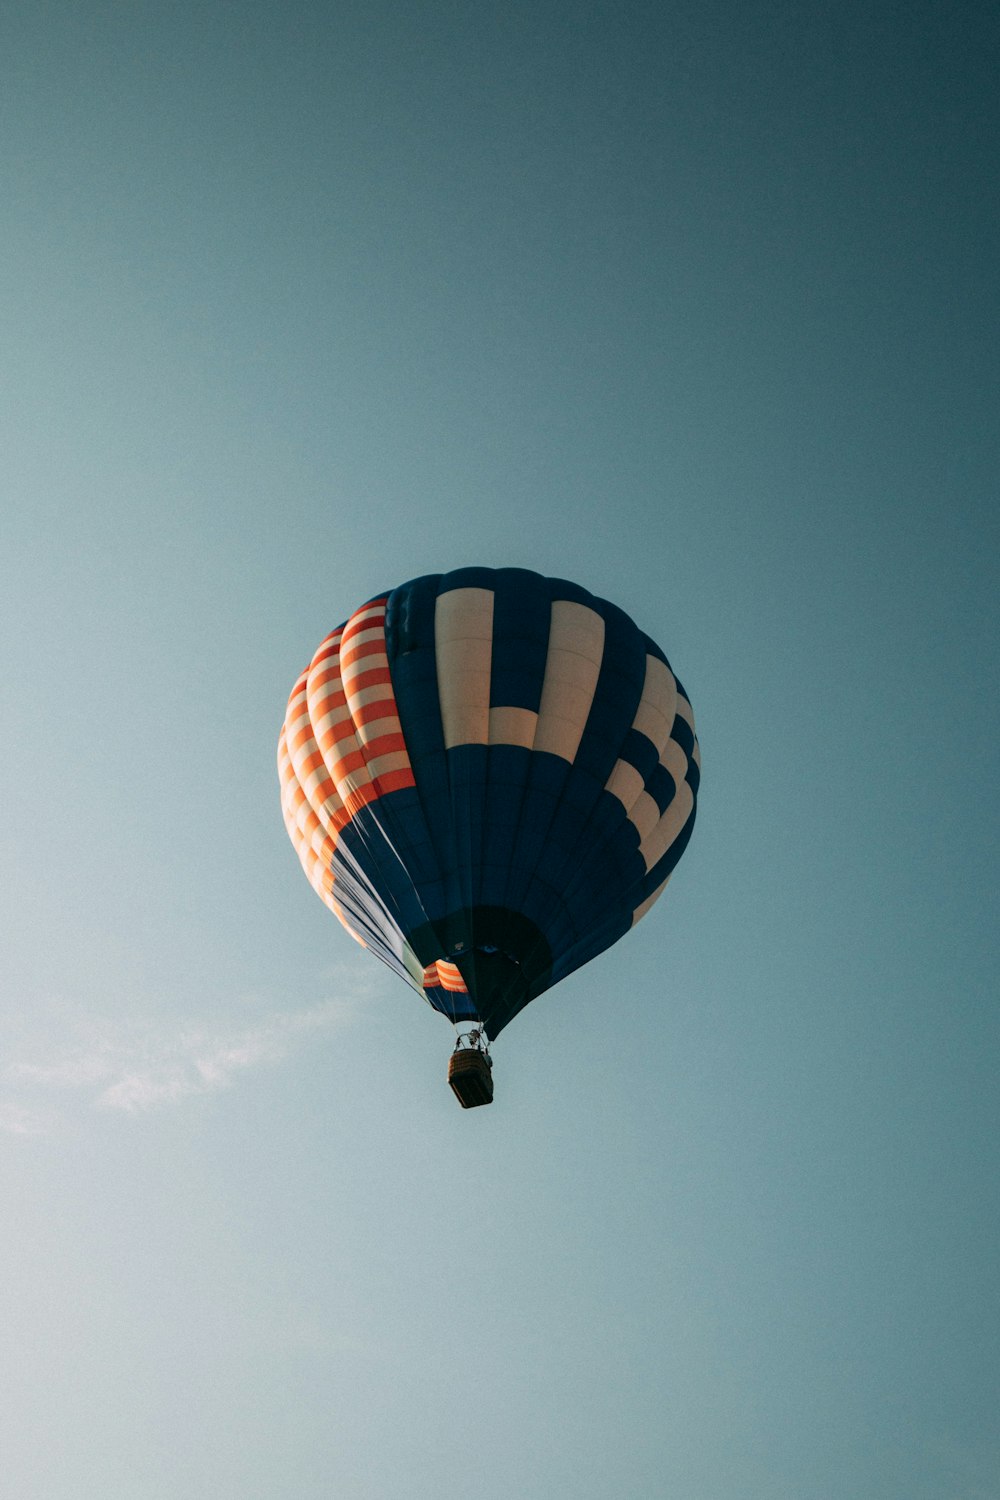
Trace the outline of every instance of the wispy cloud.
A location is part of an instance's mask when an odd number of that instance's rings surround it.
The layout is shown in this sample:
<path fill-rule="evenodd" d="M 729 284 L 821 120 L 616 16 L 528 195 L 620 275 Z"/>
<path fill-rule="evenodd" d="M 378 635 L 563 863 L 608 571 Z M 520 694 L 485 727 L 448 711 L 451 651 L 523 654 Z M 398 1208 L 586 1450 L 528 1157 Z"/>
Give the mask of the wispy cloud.
<path fill-rule="evenodd" d="M 22 1037 L 17 1055 L 4 1067 L 0 1114 L 0 1130 L 20 1136 L 47 1133 L 56 1118 L 51 1104 L 56 1095 L 72 1095 L 99 1109 L 134 1113 L 231 1088 L 242 1075 L 280 1063 L 312 1039 L 351 1023 L 359 1013 L 356 998 L 330 999 L 300 1010 L 259 1013 L 252 1024 L 194 1022 L 189 1018 L 172 1023 L 162 1020 L 116 1020 L 78 1015 L 69 1028 L 62 1017 L 58 1039 L 52 1036 L 28 1044 Z"/>
<path fill-rule="evenodd" d="M 48 1133 L 52 1125 L 52 1117 L 50 1112 L 28 1108 L 13 1100 L 0 1101 L 0 1131 L 13 1135 L 30 1136 Z"/>

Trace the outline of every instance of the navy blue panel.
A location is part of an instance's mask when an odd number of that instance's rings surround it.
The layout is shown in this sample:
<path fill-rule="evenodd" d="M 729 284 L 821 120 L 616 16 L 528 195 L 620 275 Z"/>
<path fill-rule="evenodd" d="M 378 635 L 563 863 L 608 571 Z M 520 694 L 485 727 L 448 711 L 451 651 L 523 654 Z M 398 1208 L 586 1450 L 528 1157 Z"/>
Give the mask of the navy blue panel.
<path fill-rule="evenodd" d="M 661 815 L 666 812 L 676 793 L 676 783 L 668 770 L 662 765 L 658 764 L 653 773 L 646 783 L 646 790 L 656 803 Z"/>
<path fill-rule="evenodd" d="M 543 881 L 536 879 L 524 894 L 524 902 L 526 913 L 533 911 L 544 916 L 545 924 L 545 936 L 553 950 L 558 953 L 573 945 L 579 936 L 571 914 L 562 902 L 558 891 Z"/>
<path fill-rule="evenodd" d="M 629 894 L 645 873 L 645 863 L 639 851 L 639 838 L 634 826 L 625 820 L 610 840 L 602 847 L 599 860 L 579 867 L 571 883 L 563 887 L 564 899 L 579 929 L 586 930 L 595 927 L 617 908 L 631 912 L 636 903 Z"/>
<path fill-rule="evenodd" d="M 563 789 L 557 818 L 573 830 L 574 841 L 578 844 L 583 826 L 599 800 L 604 789 L 604 780 L 575 762 L 570 767 Z"/>
<path fill-rule="evenodd" d="M 551 621 L 551 600 L 546 581 L 522 570 L 499 570 L 494 577 L 493 643 L 490 706 L 515 706 L 537 712 L 540 704 Z"/>
<path fill-rule="evenodd" d="M 661 661 L 672 671 L 670 664 L 663 650 L 649 637 L 643 634 L 643 640 L 648 653 Z"/>
<path fill-rule="evenodd" d="M 383 828 L 399 860 L 403 862 L 410 878 L 418 891 L 441 877 L 437 853 L 426 822 L 424 811 L 415 788 L 407 787 L 384 794 L 361 811 Z M 352 821 L 352 826 L 363 816 L 359 812 Z"/>
<path fill-rule="evenodd" d="M 678 715 L 674 719 L 670 737 L 679 744 L 689 759 L 694 746 L 694 734 L 687 720 Z"/>
<path fill-rule="evenodd" d="M 494 575 L 494 611 L 490 706 L 518 707 L 537 714 L 540 706 L 551 624 L 551 596 L 548 580 L 523 570 L 505 568 Z M 524 847 L 523 830 L 537 814 L 526 802 L 536 756 L 524 747 L 497 745 L 489 748 L 484 839 L 484 862 L 480 877 L 480 901 L 519 912 L 520 893 L 530 875 L 530 852 Z M 514 941 L 511 933 L 502 927 L 498 939 L 508 949 Z"/>
<path fill-rule="evenodd" d="M 612 945 L 628 932 L 631 925 L 631 912 L 627 915 L 616 912 L 598 929 L 585 935 L 573 946 L 562 951 L 552 967 L 553 984 L 562 979 Z M 614 970 L 609 973 L 609 982 L 612 987 L 608 997 L 610 1001 L 621 1001 L 625 1007 L 631 1007 L 632 997 L 623 996 L 614 989 Z"/>
<path fill-rule="evenodd" d="M 414 769 L 431 836 L 435 844 L 445 884 L 444 908 L 449 911 L 467 903 L 468 892 L 463 883 L 460 866 L 467 855 L 468 845 L 460 841 L 455 821 L 450 758 L 453 753 L 442 749 L 413 763 Z"/>
<path fill-rule="evenodd" d="M 634 917 L 634 909 L 656 886 L 647 887 L 648 878 L 645 873 L 645 864 L 636 847 L 627 857 L 616 863 L 609 862 L 608 873 L 609 886 L 614 889 L 616 896 L 596 918 L 585 926 L 575 944 L 561 951 L 553 966 L 553 976 L 564 977 L 612 945 L 631 928 Z"/>
<path fill-rule="evenodd" d="M 586 844 L 578 844 L 575 858 L 566 855 L 558 867 L 548 851 L 544 864 L 545 875 L 559 890 L 578 930 L 586 930 L 603 922 L 618 908 L 631 910 L 636 902 L 630 900 L 629 892 L 645 873 L 645 863 L 639 852 L 639 832 L 627 817 L 620 801 L 610 793 L 602 792 L 586 828 Z"/>
<path fill-rule="evenodd" d="M 537 713 L 541 700 L 551 621 L 551 599 L 548 581 L 523 569 L 503 569 L 493 575 L 494 600 L 490 706 L 515 707 Z M 517 910 L 517 894 L 527 876 L 520 831 L 525 819 L 525 804 L 535 756 L 523 747 L 499 745 L 489 747 L 484 819 L 483 863 L 479 881 L 479 901 L 485 905 Z M 510 934 L 501 929 L 500 943 L 510 945 Z"/>
<path fill-rule="evenodd" d="M 700 785 L 700 768 L 692 759 L 689 763 L 685 779 L 696 798 Z"/>
<path fill-rule="evenodd" d="M 639 894 L 638 905 L 656 890 L 673 871 L 679 861 L 689 842 L 695 824 L 696 810 L 693 809 L 684 826 L 662 858 L 654 865 L 646 877 Z"/>
<path fill-rule="evenodd" d="M 515 820 L 514 842 L 508 869 L 503 905 L 515 911 L 521 911 L 547 935 L 546 914 L 540 907 L 524 905 L 525 896 L 544 848 L 547 832 L 558 805 L 569 767 L 567 761 L 549 753 L 532 751 L 526 764 L 527 775 L 517 807 L 510 809 Z"/>
<path fill-rule="evenodd" d="M 491 676 L 491 706 L 502 706 L 522 708 L 537 713 L 539 708 L 547 653 L 547 639 L 537 643 L 520 641 L 504 643 L 508 651 L 517 655 L 517 667 L 506 667 L 494 660 Z M 498 641 L 494 635 L 494 653 L 497 649 Z"/>
<path fill-rule="evenodd" d="M 642 639 L 633 624 L 623 612 L 604 601 L 596 601 L 605 622 L 605 643 L 593 703 L 575 760 L 575 765 L 590 773 L 603 785 L 611 774 L 634 719 L 641 699 L 646 669 L 646 652 Z"/>
<path fill-rule="evenodd" d="M 417 782 L 418 797 L 432 840 L 434 836 L 428 805 L 440 788 L 431 773 L 416 774 L 418 766 L 424 766 L 437 754 L 443 755 L 444 745 L 438 700 L 434 638 L 434 621 L 437 579 L 431 575 L 392 591 L 387 602 L 386 619 L 387 653 L 394 694 L 407 749 Z"/>
<path fill-rule="evenodd" d="M 441 987 L 424 990 L 424 995 L 433 1008 L 448 1019 L 453 1025 L 459 1022 L 476 1021 L 480 1019 L 471 997 L 460 992 L 448 991 Z"/>
<path fill-rule="evenodd" d="M 344 868 L 338 868 L 335 859 L 335 896 L 351 928 L 362 937 L 368 947 L 384 962 L 405 978 L 407 973 L 397 951 L 400 947 L 400 936 L 394 920 L 380 903 L 376 894 L 364 880 L 356 880 Z"/>
<path fill-rule="evenodd" d="M 457 850 L 451 808 L 451 792 L 439 701 L 435 644 L 435 611 L 441 575 L 427 575 L 393 591 L 388 600 L 386 619 L 387 652 L 397 708 L 416 783 L 417 799 L 435 856 L 436 870 L 431 889 L 422 893 L 427 917 L 434 921 L 457 905 L 460 858 Z"/>
<path fill-rule="evenodd" d="M 528 779 L 533 753 L 524 747 L 498 745 L 487 748 L 487 781 L 484 818 L 482 863 L 478 900 L 482 905 L 503 906 L 508 872 L 514 857 L 521 804 Z"/>
<path fill-rule="evenodd" d="M 563 759 L 553 754 L 535 751 L 532 755 L 528 770 L 528 779 L 520 810 L 511 886 L 521 885 L 537 865 L 547 835 L 550 822 L 556 808 L 569 771 L 569 764 Z"/>
<path fill-rule="evenodd" d="M 369 805 L 361 809 L 340 832 L 333 862 L 335 875 L 365 882 L 368 888 L 363 899 L 374 920 L 378 919 L 377 905 L 388 915 L 398 932 L 404 932 L 426 920 L 418 890 L 408 869 L 394 854 Z"/>
<path fill-rule="evenodd" d="M 447 753 L 450 794 L 450 814 L 457 860 L 453 890 L 452 909 L 465 908 L 470 909 L 477 904 L 476 882 L 482 859 L 486 780 L 487 748 L 483 745 L 464 745 L 450 748 Z"/>
<path fill-rule="evenodd" d="M 397 655 L 405 654 L 421 646 L 434 648 L 434 607 L 440 575 L 426 575 L 394 589 L 387 597 L 385 626 L 389 664 L 392 670 Z"/>
<path fill-rule="evenodd" d="M 441 576 L 438 587 L 438 593 L 442 594 L 460 588 L 480 588 L 489 590 L 493 589 L 494 573 L 491 569 L 479 567 L 463 568 Z"/>
<path fill-rule="evenodd" d="M 589 865 L 592 857 L 592 849 L 588 838 L 584 836 L 585 825 L 581 825 L 579 814 L 569 805 L 563 797 L 555 809 L 537 867 L 538 873 L 561 889 L 565 889 L 581 867 Z"/>
<path fill-rule="evenodd" d="M 591 822 L 595 837 L 593 848 L 599 848 L 603 842 L 613 837 L 619 828 L 628 821 L 623 805 L 619 799 L 612 793 L 605 791 L 594 810 Z"/>
<path fill-rule="evenodd" d="M 556 578 L 546 580 L 549 587 L 551 600 L 575 602 L 600 612 L 603 601 L 597 598 L 580 586 L 568 580 Z"/>
<path fill-rule="evenodd" d="M 621 745 L 620 758 L 635 768 L 646 783 L 651 778 L 659 761 L 659 753 L 652 741 L 639 731 L 630 728 Z"/>

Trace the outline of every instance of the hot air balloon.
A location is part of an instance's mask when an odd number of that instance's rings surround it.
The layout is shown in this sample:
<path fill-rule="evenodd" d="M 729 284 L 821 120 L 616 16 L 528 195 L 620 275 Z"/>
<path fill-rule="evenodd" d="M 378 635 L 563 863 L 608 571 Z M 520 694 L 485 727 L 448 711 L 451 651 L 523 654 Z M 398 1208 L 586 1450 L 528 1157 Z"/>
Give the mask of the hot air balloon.
<path fill-rule="evenodd" d="M 278 761 L 285 825 L 313 888 L 349 931 L 461 1031 L 449 1062 L 449 1082 L 465 1108 L 493 1100 L 491 1043 L 525 1005 L 621 938 L 656 902 L 689 840 L 694 823 L 700 760 L 690 701 L 662 651 L 621 609 L 572 583 L 517 569 L 469 568 L 417 578 L 369 600 L 326 637 L 293 687 L 279 741 Z"/>

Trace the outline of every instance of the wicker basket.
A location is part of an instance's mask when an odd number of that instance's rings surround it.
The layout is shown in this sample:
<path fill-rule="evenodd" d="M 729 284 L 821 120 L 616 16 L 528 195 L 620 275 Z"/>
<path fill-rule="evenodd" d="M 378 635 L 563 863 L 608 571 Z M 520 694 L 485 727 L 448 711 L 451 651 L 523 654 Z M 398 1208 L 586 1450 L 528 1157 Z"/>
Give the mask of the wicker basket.
<path fill-rule="evenodd" d="M 493 1099 L 493 1084 L 492 1071 L 484 1053 L 474 1048 L 456 1050 L 450 1057 L 448 1069 L 448 1082 L 463 1108 L 471 1108 L 491 1103 Z"/>

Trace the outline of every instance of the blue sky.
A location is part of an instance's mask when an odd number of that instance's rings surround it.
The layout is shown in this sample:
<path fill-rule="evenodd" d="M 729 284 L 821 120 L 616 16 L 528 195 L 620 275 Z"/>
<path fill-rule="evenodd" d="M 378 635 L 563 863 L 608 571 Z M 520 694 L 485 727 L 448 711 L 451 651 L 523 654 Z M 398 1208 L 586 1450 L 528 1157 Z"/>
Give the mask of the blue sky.
<path fill-rule="evenodd" d="M 0 547 L 5 558 L 0 979 L 4 1470 L 17 1500 L 323 1497 L 524 1500 L 998 1500 L 996 837 L 997 348 L 996 23 L 986 7 L 485 4 L 253 5 L 8 5 L 0 30 L 4 226 Z M 451 1029 L 349 941 L 304 882 L 281 823 L 273 752 L 288 690 L 321 637 L 363 600 L 412 576 L 477 563 L 565 575 L 622 605 L 669 653 L 693 700 L 705 763 L 697 831 L 667 896 L 629 938 L 525 1011 L 496 1044 L 497 1104 L 462 1113 L 443 1082 Z"/>

